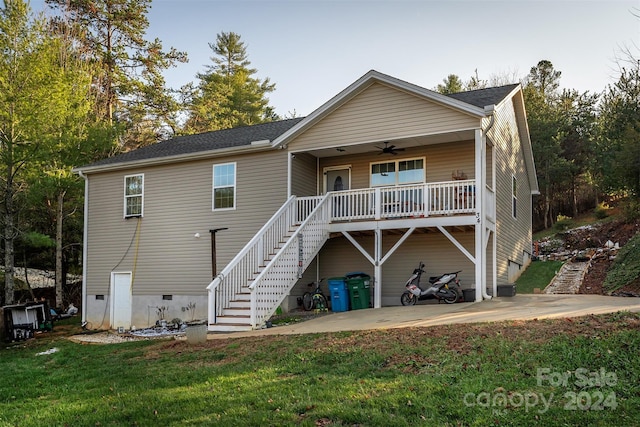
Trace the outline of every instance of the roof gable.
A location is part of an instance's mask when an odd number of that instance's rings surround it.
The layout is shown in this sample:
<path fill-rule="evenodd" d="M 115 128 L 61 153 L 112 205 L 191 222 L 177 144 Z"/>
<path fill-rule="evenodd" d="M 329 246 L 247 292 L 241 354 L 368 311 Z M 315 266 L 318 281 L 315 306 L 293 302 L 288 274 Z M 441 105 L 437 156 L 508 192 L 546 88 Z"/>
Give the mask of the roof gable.
<path fill-rule="evenodd" d="M 373 70 L 371 70 L 355 82 L 342 91 L 306 117 L 305 120 L 290 129 L 272 143 L 273 146 L 284 145 L 294 138 L 355 97 L 376 82 L 406 92 L 449 108 L 479 118 L 486 116 L 484 109 L 475 105 L 436 92 L 407 82 Z"/>

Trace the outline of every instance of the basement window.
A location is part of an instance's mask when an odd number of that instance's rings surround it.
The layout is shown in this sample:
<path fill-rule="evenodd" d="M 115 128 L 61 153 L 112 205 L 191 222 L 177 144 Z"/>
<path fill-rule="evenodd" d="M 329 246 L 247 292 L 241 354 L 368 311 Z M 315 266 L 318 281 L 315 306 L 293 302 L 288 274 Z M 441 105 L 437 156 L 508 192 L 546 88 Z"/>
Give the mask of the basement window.
<path fill-rule="evenodd" d="M 162 298 L 164 300 L 172 300 L 172 295 L 163 295 Z"/>

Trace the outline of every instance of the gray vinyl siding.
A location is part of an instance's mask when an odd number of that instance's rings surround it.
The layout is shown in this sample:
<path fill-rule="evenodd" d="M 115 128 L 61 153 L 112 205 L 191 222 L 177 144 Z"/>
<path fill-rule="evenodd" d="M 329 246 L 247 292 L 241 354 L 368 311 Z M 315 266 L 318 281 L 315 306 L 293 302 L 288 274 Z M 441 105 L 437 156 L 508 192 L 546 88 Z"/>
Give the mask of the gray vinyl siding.
<path fill-rule="evenodd" d="M 323 179 L 322 174 L 322 168 L 339 165 L 351 165 L 351 179 L 352 189 L 365 188 L 370 188 L 370 164 L 375 162 L 394 161 L 412 158 L 426 157 L 426 182 L 428 183 L 452 180 L 452 172 L 459 170 L 463 171 L 469 179 L 473 179 L 475 175 L 474 156 L 474 141 L 461 141 L 463 142 L 446 143 L 408 149 L 395 156 L 387 155 L 380 155 L 375 152 L 353 156 L 344 156 L 321 159 L 320 164 L 319 179 Z"/>
<path fill-rule="evenodd" d="M 531 212 L 532 206 L 531 189 L 525 164 L 512 101 L 508 100 L 496 113 L 496 119 L 494 127 L 489 131 L 489 138 L 494 142 L 496 153 L 496 185 L 497 221 L 496 225 L 497 245 L 497 271 L 498 285 L 509 284 L 508 269 L 509 260 L 515 262 L 522 263 L 524 251 L 531 253 Z M 512 175 L 515 175 L 517 184 L 517 216 L 513 219 L 512 210 Z"/>
<path fill-rule="evenodd" d="M 317 158 L 307 153 L 298 153 L 292 160 L 292 195 L 301 196 L 309 196 L 316 195 L 318 191 L 316 180 L 317 171 Z"/>
<path fill-rule="evenodd" d="M 286 200 L 287 165 L 286 152 L 282 150 L 263 152 L 151 167 L 139 168 L 89 175 L 87 290 L 88 295 L 109 293 L 111 271 L 134 271 L 133 295 L 158 295 L 163 294 L 206 295 L 205 288 L 212 278 L 210 229 L 228 227 L 217 234 L 217 263 L 219 272 Z M 236 210 L 212 211 L 212 184 L 213 164 L 236 162 Z M 133 173 L 144 173 L 144 218 L 123 219 L 123 176 Z M 193 237 L 198 232 L 201 238 Z"/>
<path fill-rule="evenodd" d="M 416 230 L 402 245 L 382 266 L 383 279 L 381 284 L 383 306 L 400 305 L 400 297 L 404 290 L 404 284 L 420 261 L 425 263 L 426 274 L 423 275 L 422 284 L 428 283 L 428 277 L 455 271 L 462 270 L 459 276 L 462 288 L 473 288 L 475 270 L 473 264 L 440 232 L 421 233 Z M 320 254 L 320 277 L 331 277 L 342 276 L 349 272 L 361 271 L 373 277 L 374 269 L 371 263 L 344 237 L 339 237 L 328 240 Z M 474 249 L 474 232 L 465 232 L 451 231 L 452 235 L 469 251 L 473 253 Z M 382 238 L 383 246 L 383 253 L 387 253 L 392 246 L 400 239 L 400 235 L 384 234 Z M 373 254 L 374 240 L 372 236 L 358 237 L 354 235 L 355 239 L 371 254 Z"/>
<path fill-rule="evenodd" d="M 390 87 L 380 83 L 374 83 L 359 94 L 335 110 L 290 143 L 290 150 L 301 151 L 340 145 L 344 146 L 366 142 L 390 140 L 410 136 L 434 134 L 465 129 L 477 128 L 480 120 L 469 115 Z"/>

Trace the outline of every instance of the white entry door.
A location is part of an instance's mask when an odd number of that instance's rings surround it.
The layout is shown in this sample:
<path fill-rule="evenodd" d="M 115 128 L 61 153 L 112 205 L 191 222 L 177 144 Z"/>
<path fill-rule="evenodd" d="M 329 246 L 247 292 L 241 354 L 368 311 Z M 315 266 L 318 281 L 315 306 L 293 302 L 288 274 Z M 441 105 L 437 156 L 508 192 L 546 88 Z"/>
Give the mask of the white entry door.
<path fill-rule="evenodd" d="M 132 272 L 113 272 L 111 275 L 111 327 L 114 329 L 121 327 L 128 330 L 131 326 L 132 304 L 131 282 L 132 276 Z"/>
<path fill-rule="evenodd" d="M 336 191 L 349 190 L 351 181 L 351 166 L 338 166 L 336 167 L 329 167 L 324 169 L 324 189 L 323 193 L 326 193 L 330 191 Z"/>

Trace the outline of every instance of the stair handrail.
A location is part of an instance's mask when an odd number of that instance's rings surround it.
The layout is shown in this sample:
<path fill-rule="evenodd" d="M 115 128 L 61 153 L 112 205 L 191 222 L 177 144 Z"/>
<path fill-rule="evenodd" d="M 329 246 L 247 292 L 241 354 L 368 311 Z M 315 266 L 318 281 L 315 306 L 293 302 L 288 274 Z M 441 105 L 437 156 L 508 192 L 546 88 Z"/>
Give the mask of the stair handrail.
<path fill-rule="evenodd" d="M 255 287 L 255 283 L 262 279 L 262 277 L 266 274 L 268 270 L 279 258 L 281 253 L 297 239 L 299 234 L 301 234 L 303 230 L 317 212 L 322 208 L 324 203 L 330 198 L 331 192 L 328 192 L 322 199 L 308 216 L 288 239 L 286 243 L 282 247 L 269 262 L 266 266 L 254 280 L 248 289 L 253 290 Z"/>
<path fill-rule="evenodd" d="M 325 206 L 330 204 L 332 192 L 327 192 L 311 212 L 274 256 L 260 273 L 249 286 L 249 289 L 253 294 L 256 288 L 256 284 L 260 282 L 270 271 L 274 264 L 280 259 L 281 255 L 287 251 L 291 245 L 298 241 L 298 236 L 304 232 L 312 221 L 317 221 L 316 216 L 324 209 L 326 213 L 326 218 L 324 218 L 327 225 L 330 221 L 330 209 Z M 251 303 L 251 318 L 252 327 L 255 328 L 257 323 L 255 317 L 257 308 L 254 296 L 252 294 Z M 319 245 L 318 250 L 323 245 Z M 323 221 L 321 217 L 319 221 Z M 305 262 L 309 259 L 305 258 Z"/>
<path fill-rule="evenodd" d="M 278 219 L 281 215 L 289 209 L 291 204 L 295 203 L 296 197 L 292 195 L 287 200 L 274 214 L 242 249 L 209 284 L 206 289 L 211 292 L 216 289 L 230 270 L 234 268 L 250 250 L 254 246 L 258 243 L 260 239 Z"/>

